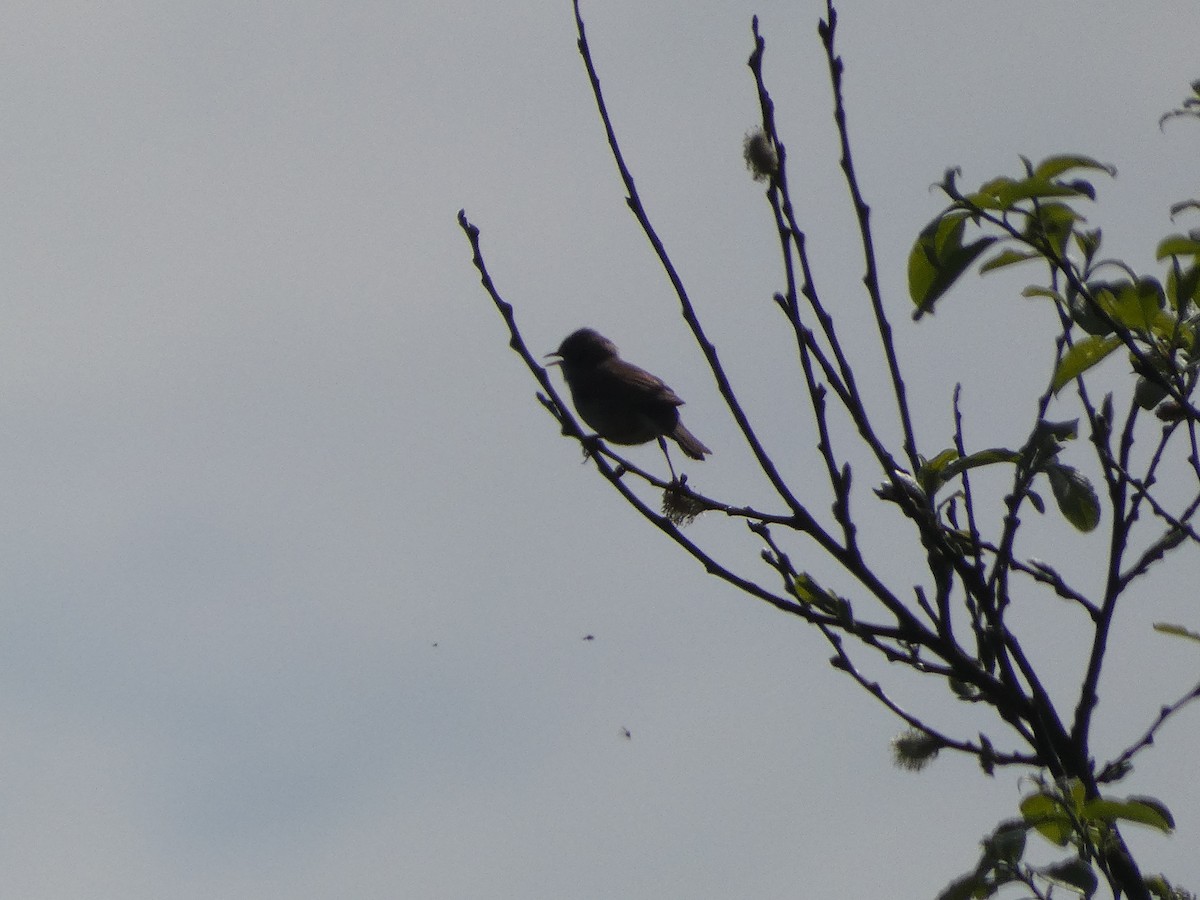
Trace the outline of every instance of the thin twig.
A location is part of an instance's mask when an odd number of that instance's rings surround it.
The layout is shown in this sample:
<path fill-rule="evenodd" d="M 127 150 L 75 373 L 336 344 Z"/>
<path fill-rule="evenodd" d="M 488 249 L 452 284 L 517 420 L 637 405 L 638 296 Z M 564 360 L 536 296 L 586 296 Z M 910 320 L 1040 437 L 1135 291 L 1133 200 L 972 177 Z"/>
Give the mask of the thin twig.
<path fill-rule="evenodd" d="M 1134 743 L 1114 759 L 1102 767 L 1098 780 L 1104 781 L 1111 780 L 1107 775 L 1123 772 L 1132 760 L 1140 751 L 1153 744 L 1158 730 L 1173 716 L 1190 703 L 1200 698 L 1200 682 L 1189 691 L 1173 703 L 1160 708 L 1158 715 L 1139 740 Z"/>
<path fill-rule="evenodd" d="M 863 281 L 869 295 L 877 326 L 887 360 L 897 407 L 904 433 L 904 447 L 913 472 L 919 467 L 919 457 L 907 402 L 905 385 L 901 375 L 890 324 L 884 309 L 870 224 L 870 209 L 861 192 L 853 162 L 842 88 L 844 63 L 834 50 L 837 18 L 832 0 L 827 0 L 827 15 L 818 30 L 826 51 L 834 100 L 834 117 L 840 141 L 842 156 L 841 163 L 857 216 L 865 265 Z"/>
<path fill-rule="evenodd" d="M 759 440 L 732 387 L 717 354 L 716 348 L 705 334 L 680 277 L 647 214 L 616 137 L 590 51 L 578 0 L 573 0 L 578 37 L 578 47 L 586 68 L 599 114 L 603 123 L 612 155 L 627 192 L 627 203 L 649 241 L 677 295 L 682 313 L 707 361 L 722 396 L 763 472 L 779 495 L 796 516 L 813 528 L 819 527 L 785 482 Z"/>
<path fill-rule="evenodd" d="M 836 656 L 832 661 L 835 667 L 847 673 L 862 687 L 899 718 L 915 729 L 931 737 L 944 747 L 982 758 L 986 755 L 990 764 L 1039 766 L 1043 764 L 1039 758 L 1032 755 L 1016 753 L 998 753 L 979 744 L 954 739 L 930 726 L 903 708 L 887 694 L 878 682 L 867 679 L 853 664 L 843 645 L 840 636 L 825 628 L 820 628 L 823 634 L 834 648 Z"/>

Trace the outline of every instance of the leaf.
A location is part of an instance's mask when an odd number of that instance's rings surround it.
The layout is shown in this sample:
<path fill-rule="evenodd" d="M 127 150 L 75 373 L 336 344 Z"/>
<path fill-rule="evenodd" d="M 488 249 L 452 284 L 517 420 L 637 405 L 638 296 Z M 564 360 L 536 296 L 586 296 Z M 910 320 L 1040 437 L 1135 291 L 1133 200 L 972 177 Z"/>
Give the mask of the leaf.
<path fill-rule="evenodd" d="M 909 255 L 908 274 L 910 296 L 917 307 L 914 320 L 931 311 L 933 303 L 944 294 L 984 251 L 996 241 L 996 237 L 984 236 L 965 246 L 962 242 L 968 215 L 958 211 L 937 217 L 921 232 Z"/>
<path fill-rule="evenodd" d="M 1076 231 L 1074 236 L 1077 244 L 1080 250 L 1083 254 L 1086 262 L 1090 264 L 1095 255 L 1098 251 L 1101 244 L 1102 237 L 1102 233 L 1100 228 L 1090 230 Z"/>
<path fill-rule="evenodd" d="M 1087 533 L 1095 529 L 1099 523 L 1101 512 L 1099 500 L 1090 482 L 1074 468 L 1058 463 L 1052 463 L 1046 467 L 1046 473 L 1049 478 L 1054 496 L 1062 514 L 1077 530 Z"/>
<path fill-rule="evenodd" d="M 1040 452 L 1048 452 L 1051 445 L 1057 446 L 1066 441 L 1075 440 L 1078 436 L 1078 418 L 1069 420 L 1058 421 L 1040 420 L 1035 427 L 1030 443 L 1038 448 Z"/>
<path fill-rule="evenodd" d="M 1162 239 L 1156 249 L 1156 260 L 1160 261 L 1169 256 L 1200 256 L 1200 240 L 1194 237 L 1176 234 Z"/>
<path fill-rule="evenodd" d="M 1052 388 L 1055 393 L 1084 372 L 1100 362 L 1122 345 L 1121 339 L 1115 336 L 1090 336 L 1077 342 L 1063 355 L 1056 368 L 1052 382 Z"/>
<path fill-rule="evenodd" d="M 1161 633 L 1167 634 L 1191 640 L 1200 643 L 1200 633 L 1190 630 L 1180 625 L 1167 623 L 1158 622 L 1153 624 L 1153 629 Z"/>
<path fill-rule="evenodd" d="M 1073 823 L 1058 799 L 1040 793 L 1024 797 L 1019 807 L 1024 819 L 1036 830 L 1050 841 L 1060 846 L 1066 846 L 1073 832 Z"/>
<path fill-rule="evenodd" d="M 947 479 L 942 475 L 944 468 L 958 458 L 958 453 L 953 447 L 942 451 L 932 459 L 923 461 L 917 472 L 917 479 L 923 490 L 931 496 Z"/>
<path fill-rule="evenodd" d="M 1165 296 L 1161 285 L 1156 279 L 1146 278 L 1133 283 L 1119 282 L 1113 285 L 1114 291 L 1100 291 L 1095 297 L 1098 304 L 1112 319 L 1132 330 L 1145 334 L 1153 333 L 1165 338 L 1174 331 L 1176 319 L 1164 312 Z"/>
<path fill-rule="evenodd" d="M 922 489 L 929 495 L 933 495 L 944 485 L 966 470 L 996 463 L 1015 463 L 1021 458 L 1019 453 L 1003 448 L 991 448 L 961 457 L 954 448 L 944 450 L 932 459 L 923 462 L 917 473 L 917 479 Z"/>
<path fill-rule="evenodd" d="M 1011 196 L 1014 192 L 1014 185 L 1018 184 L 1013 178 L 1003 176 L 991 180 L 981 185 L 978 190 L 966 197 L 967 202 L 983 209 L 1005 210 L 1011 206 Z"/>
<path fill-rule="evenodd" d="M 980 268 L 980 274 L 1023 262 L 1042 258 L 1040 253 L 1029 251 L 1018 251 L 1009 249 L 1002 251 L 982 264 Z"/>
<path fill-rule="evenodd" d="M 985 878 L 973 873 L 959 878 L 952 882 L 938 894 L 937 900 L 971 900 L 989 896 L 993 891 L 988 890 L 989 886 Z"/>
<path fill-rule="evenodd" d="M 1040 162 L 1034 171 L 1034 176 L 1042 178 L 1054 178 L 1074 169 L 1083 169 L 1104 171 L 1111 177 L 1116 177 L 1116 170 L 1114 166 L 1101 163 L 1093 158 L 1081 155 L 1068 154 L 1052 156 Z"/>
<path fill-rule="evenodd" d="M 1048 879 L 1088 897 L 1094 893 L 1098 885 L 1097 876 L 1089 863 L 1078 857 L 1066 860 L 1043 867 L 1038 870 L 1040 874 Z"/>
<path fill-rule="evenodd" d="M 805 571 L 797 574 L 793 582 L 793 590 L 798 600 L 803 604 L 817 605 L 824 597 L 827 591 Z"/>
<path fill-rule="evenodd" d="M 1068 197 L 1095 194 L 1088 184 L 1085 191 L 1075 186 L 1036 177 L 1017 180 L 1006 177 L 1000 177 L 982 185 L 977 192 L 966 197 L 967 202 L 982 209 L 1005 211 L 1011 210 L 1022 200 Z"/>
<path fill-rule="evenodd" d="M 1067 205 L 1060 203 L 1044 203 L 1039 205 L 1033 213 L 1028 215 L 1024 234 L 1025 238 L 1038 247 L 1042 239 L 1051 246 L 1060 257 L 1065 253 L 1067 241 L 1073 231 L 1075 223 L 1083 219 Z"/>
<path fill-rule="evenodd" d="M 1028 286 L 1022 292 L 1022 296 L 1029 298 L 1038 297 L 1042 297 L 1050 299 L 1061 304 L 1066 304 L 1064 297 L 1058 292 L 1050 289 L 1037 286 Z"/>
<path fill-rule="evenodd" d="M 1068 289 L 1069 300 L 1068 307 L 1071 318 L 1082 330 L 1093 336 L 1107 336 L 1115 331 L 1116 325 L 1107 310 L 1112 308 L 1114 291 L 1107 282 L 1092 282 L 1084 293 L 1072 287 Z"/>
<path fill-rule="evenodd" d="M 1161 874 L 1145 876 L 1144 881 L 1151 894 L 1159 900 L 1195 900 L 1195 895 L 1180 887 L 1173 885 Z"/>
<path fill-rule="evenodd" d="M 1085 802 L 1082 812 L 1083 819 L 1103 821 L 1110 824 L 1122 820 L 1149 826 L 1168 834 L 1174 830 L 1175 824 L 1173 817 L 1164 805 L 1152 798 L 1132 798 L 1121 800 L 1102 797 Z"/>
<path fill-rule="evenodd" d="M 806 572 L 800 572 L 793 580 L 793 590 L 796 597 L 802 604 L 811 605 L 824 612 L 848 620 L 852 617 L 849 602 L 832 591 L 824 588 Z"/>
<path fill-rule="evenodd" d="M 1012 867 L 1019 862 L 1024 853 L 1029 826 L 1024 820 L 1010 820 L 1000 824 L 994 831 L 983 840 L 983 855 L 979 866 L 994 869 L 999 862 Z"/>
<path fill-rule="evenodd" d="M 1178 335 L 1178 318 L 1166 309 L 1168 293 L 1156 278 L 1140 278 L 1135 281 L 1123 280 L 1112 282 L 1092 282 L 1087 285 L 1087 294 L 1073 294 L 1071 308 L 1073 319 L 1092 335 L 1112 332 L 1114 322 L 1142 336 L 1153 335 L 1168 341 L 1176 339 Z M 1194 289 L 1194 283 L 1185 283 L 1185 290 Z M 1172 307 L 1178 308 L 1173 299 Z"/>
<path fill-rule="evenodd" d="M 1150 809 L 1154 815 L 1160 816 L 1168 830 L 1174 830 L 1175 826 L 1174 818 L 1165 805 L 1160 801 L 1155 798 L 1146 796 L 1130 796 L 1127 801 L 1131 804 L 1136 804 Z M 1144 824 L 1150 824 L 1154 827 L 1160 827 L 1150 822 L 1144 822 Z"/>
<path fill-rule="evenodd" d="M 1174 265 L 1168 273 L 1166 291 L 1172 307 L 1178 315 L 1184 315 L 1188 312 L 1191 306 L 1200 303 L 1200 263 L 1184 267 Z"/>
<path fill-rule="evenodd" d="M 964 471 L 978 467 L 1000 463 L 1014 463 L 1019 461 L 1021 457 L 1019 453 L 1003 448 L 992 448 L 986 450 L 978 451 L 956 460 L 947 465 L 945 471 L 945 480 L 948 481 Z"/>
<path fill-rule="evenodd" d="M 1141 409 L 1150 410 L 1157 406 L 1169 393 L 1168 387 L 1159 380 L 1149 378 L 1140 375 L 1135 385 L 1134 398 L 1135 402 Z"/>

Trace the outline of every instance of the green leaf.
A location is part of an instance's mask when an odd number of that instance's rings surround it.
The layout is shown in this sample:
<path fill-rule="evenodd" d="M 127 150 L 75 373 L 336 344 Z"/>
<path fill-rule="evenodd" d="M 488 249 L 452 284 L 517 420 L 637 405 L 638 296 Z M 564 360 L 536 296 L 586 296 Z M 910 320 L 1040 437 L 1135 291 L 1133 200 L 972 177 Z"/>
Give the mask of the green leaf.
<path fill-rule="evenodd" d="M 1112 319 L 1134 331 L 1145 334 L 1153 333 L 1166 338 L 1174 331 L 1176 319 L 1164 312 L 1165 296 L 1161 285 L 1156 279 L 1148 278 L 1132 282 L 1118 282 L 1112 286 L 1113 290 L 1100 291 L 1095 296 L 1097 303 Z"/>
<path fill-rule="evenodd" d="M 1067 205 L 1060 203 L 1043 203 L 1032 213 L 1028 215 L 1023 236 L 1037 247 L 1043 240 L 1060 256 L 1065 253 L 1067 241 L 1073 231 L 1075 223 L 1083 219 Z"/>
<path fill-rule="evenodd" d="M 1115 167 L 1101 163 L 1093 158 L 1081 155 L 1068 154 L 1052 156 L 1040 162 L 1034 171 L 1034 176 L 1047 179 L 1056 177 L 1074 169 L 1083 169 L 1104 171 L 1111 177 L 1115 177 L 1116 173 Z"/>
<path fill-rule="evenodd" d="M 1011 210 L 1022 200 L 1069 197 L 1089 194 L 1089 185 L 1083 190 L 1076 186 L 1037 177 L 1016 180 L 1006 177 L 1000 177 L 981 185 L 979 191 L 966 197 L 967 202 L 982 209 L 1005 211 Z M 1094 196 L 1094 189 L 1090 193 Z"/>
<path fill-rule="evenodd" d="M 973 900 L 989 896 L 995 891 L 989 889 L 989 885 L 986 879 L 976 874 L 972 873 L 955 880 L 939 893 L 936 900 Z"/>
<path fill-rule="evenodd" d="M 1019 251 L 1010 249 L 1002 251 L 983 263 L 980 268 L 980 274 L 1023 262 L 1042 258 L 1041 254 L 1030 251 Z"/>
<path fill-rule="evenodd" d="M 1002 176 L 982 184 L 978 190 L 965 198 L 967 202 L 982 209 L 999 210 L 1008 209 L 1011 205 L 1010 195 L 1013 191 L 1013 186 L 1018 183 L 1010 177 Z"/>
<path fill-rule="evenodd" d="M 917 478 L 920 485 L 927 494 L 933 495 L 944 485 L 965 471 L 978 467 L 1000 463 L 1014 463 L 1019 461 L 1021 457 L 1019 453 L 1003 448 L 993 448 L 960 457 L 954 448 L 944 450 L 932 459 L 923 462 L 917 473 Z"/>
<path fill-rule="evenodd" d="M 929 495 L 933 495 L 947 479 L 942 474 L 945 467 L 958 458 L 958 454 L 955 449 L 951 448 L 942 451 L 931 460 L 923 460 L 916 476 L 921 487 Z"/>
<path fill-rule="evenodd" d="M 1160 261 L 1169 256 L 1200 256 L 1200 239 L 1189 236 L 1176 234 L 1162 239 L 1156 249 L 1156 260 Z"/>
<path fill-rule="evenodd" d="M 992 448 L 973 453 L 949 463 L 945 470 L 945 480 L 948 481 L 964 471 L 988 465 L 1000 463 L 1014 463 L 1019 461 L 1021 457 L 1019 453 L 1003 448 Z"/>
<path fill-rule="evenodd" d="M 1122 345 L 1121 339 L 1114 336 L 1090 336 L 1077 342 L 1064 354 L 1055 371 L 1051 387 L 1055 393 L 1084 372 L 1100 362 Z"/>
<path fill-rule="evenodd" d="M 1091 334 L 1106 334 L 1114 330 L 1113 322 L 1143 336 L 1155 336 L 1169 342 L 1179 337 L 1178 318 L 1167 309 L 1167 296 L 1176 292 L 1172 280 L 1173 273 L 1168 274 L 1168 292 L 1155 278 L 1141 278 L 1134 281 L 1092 282 L 1087 285 L 1087 295 L 1073 293 L 1071 307 L 1072 318 Z M 1195 282 L 1185 282 L 1185 291 L 1195 291 Z M 1172 307 L 1179 308 L 1173 296 Z"/>
<path fill-rule="evenodd" d="M 982 237 L 969 244 L 962 243 L 968 216 L 959 210 L 935 218 L 920 234 L 909 255 L 908 274 L 910 297 L 918 308 L 914 315 L 914 320 L 932 310 L 933 303 L 942 296 L 984 251 L 996 241 L 996 237 Z"/>
<path fill-rule="evenodd" d="M 1098 878 L 1089 863 L 1077 856 L 1069 859 L 1040 868 L 1038 872 L 1044 877 L 1088 897 L 1094 893 L 1098 885 Z"/>
<path fill-rule="evenodd" d="M 1080 250 L 1083 254 L 1087 263 L 1090 263 L 1098 251 L 1102 240 L 1102 232 L 1100 228 L 1089 230 L 1076 231 L 1074 236 L 1077 244 Z"/>
<path fill-rule="evenodd" d="M 1158 815 L 1166 826 L 1166 831 L 1174 831 L 1175 823 L 1173 816 L 1162 802 L 1153 797 L 1141 796 L 1129 796 L 1128 803 L 1147 808 L 1152 812 L 1147 815 Z M 1155 828 L 1161 826 L 1149 821 L 1144 821 L 1143 824 L 1148 824 Z"/>
<path fill-rule="evenodd" d="M 1068 310 L 1073 321 L 1088 334 L 1096 336 L 1105 336 L 1114 332 L 1116 326 L 1107 311 L 1112 305 L 1111 296 L 1115 293 L 1107 282 L 1091 282 L 1083 292 L 1072 286 L 1068 288 Z M 1109 300 L 1107 305 L 1096 299 L 1109 295 Z"/>
<path fill-rule="evenodd" d="M 1052 490 L 1060 510 L 1064 516 L 1077 530 L 1087 533 L 1095 529 L 1099 523 L 1101 512 L 1099 500 L 1090 482 L 1073 468 L 1059 463 L 1052 463 L 1046 467 L 1046 473 L 1049 478 Z"/>
<path fill-rule="evenodd" d="M 1168 834 L 1174 830 L 1175 822 L 1169 811 L 1163 804 L 1152 798 L 1132 798 L 1121 800 L 1102 797 L 1085 802 L 1082 811 L 1082 817 L 1087 820 L 1098 820 L 1111 824 L 1117 821 L 1127 821 L 1150 826 Z"/>
<path fill-rule="evenodd" d="M 796 596 L 802 603 L 816 605 L 825 598 L 827 592 L 808 573 L 800 572 L 793 581 L 793 588 Z"/>
<path fill-rule="evenodd" d="M 1022 292 L 1022 296 L 1029 298 L 1038 297 L 1042 297 L 1050 299 L 1061 304 L 1067 304 L 1061 293 L 1050 289 L 1037 286 L 1028 286 Z"/>
<path fill-rule="evenodd" d="M 1145 876 L 1144 881 L 1151 894 L 1159 900 L 1195 900 L 1195 895 L 1181 887 L 1173 885 L 1161 874 Z"/>
<path fill-rule="evenodd" d="M 824 588 L 806 572 L 800 572 L 793 580 L 793 590 L 796 597 L 802 604 L 811 605 L 828 614 L 840 617 L 848 621 L 851 616 L 850 603 L 832 591 Z"/>
<path fill-rule="evenodd" d="M 1050 841 L 1060 846 L 1066 846 L 1074 830 L 1073 824 L 1059 800 L 1042 793 L 1038 793 L 1025 797 L 1022 801 L 1019 808 L 1026 822 Z"/>
<path fill-rule="evenodd" d="M 1141 409 L 1150 410 L 1157 406 L 1169 393 L 1167 386 L 1160 381 L 1140 375 L 1136 382 L 1134 394 L 1134 400 Z"/>
<path fill-rule="evenodd" d="M 1200 633 L 1190 630 L 1180 625 L 1175 624 L 1158 622 L 1153 624 L 1153 629 L 1159 632 L 1191 640 L 1200 643 Z"/>
<path fill-rule="evenodd" d="M 1024 820 L 1009 820 L 1002 823 L 989 835 L 983 839 L 983 853 L 980 864 L 980 868 L 994 869 L 998 863 L 1013 866 L 1019 862 L 1024 853 L 1029 826 Z"/>
<path fill-rule="evenodd" d="M 1174 264 L 1168 273 L 1166 291 L 1172 307 L 1178 315 L 1186 315 L 1193 305 L 1200 305 L 1200 264 L 1194 264 L 1186 267 L 1180 267 Z"/>

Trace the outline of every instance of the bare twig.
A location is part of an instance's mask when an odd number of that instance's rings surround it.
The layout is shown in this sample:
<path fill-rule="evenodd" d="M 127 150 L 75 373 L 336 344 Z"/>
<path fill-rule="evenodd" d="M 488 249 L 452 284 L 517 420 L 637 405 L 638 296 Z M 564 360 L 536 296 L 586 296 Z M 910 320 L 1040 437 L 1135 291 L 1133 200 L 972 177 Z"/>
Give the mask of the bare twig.
<path fill-rule="evenodd" d="M 1098 780 L 1107 781 L 1125 771 L 1135 756 L 1142 750 L 1153 744 L 1157 733 L 1168 720 L 1190 703 L 1200 698 L 1200 683 L 1199 683 L 1173 703 L 1161 707 L 1157 716 L 1142 736 L 1119 755 L 1102 767 Z"/>
<path fill-rule="evenodd" d="M 610 149 L 627 192 L 627 203 L 649 241 L 677 295 L 682 313 L 706 359 L 722 396 L 763 472 L 779 495 L 798 518 L 811 520 L 811 516 L 791 491 L 760 442 L 732 387 L 720 361 L 715 347 L 705 334 L 684 285 L 661 240 L 649 219 L 616 137 L 590 51 L 578 0 L 573 0 L 578 36 L 578 47 L 586 68 L 597 107 L 606 132 Z M 818 527 L 816 521 L 807 522 L 813 528 Z"/>
<path fill-rule="evenodd" d="M 818 28 L 826 53 L 834 99 L 834 117 L 841 145 L 842 157 L 841 163 L 857 216 L 866 270 L 863 281 L 870 298 L 892 382 L 897 407 L 904 433 L 904 445 L 911 469 L 915 471 L 919 464 L 919 458 L 907 402 L 906 391 L 895 352 L 892 330 L 884 309 L 870 224 L 870 209 L 861 192 L 853 162 L 842 88 L 844 63 L 835 50 L 837 15 L 832 0 L 827 0 L 826 18 Z"/>

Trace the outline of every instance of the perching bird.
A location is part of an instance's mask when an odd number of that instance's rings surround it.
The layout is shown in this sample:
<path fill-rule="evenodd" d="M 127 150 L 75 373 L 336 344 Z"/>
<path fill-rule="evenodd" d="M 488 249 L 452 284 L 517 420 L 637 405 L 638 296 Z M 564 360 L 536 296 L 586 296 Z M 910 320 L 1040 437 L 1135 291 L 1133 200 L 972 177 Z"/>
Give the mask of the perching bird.
<path fill-rule="evenodd" d="M 690 458 L 701 460 L 711 451 L 684 427 L 679 418 L 678 408 L 684 401 L 660 379 L 639 367 L 621 359 L 614 343 L 588 327 L 570 334 L 550 356 L 559 357 L 553 364 L 560 365 L 577 411 L 583 420 L 603 438 L 617 444 L 634 445 L 657 439 L 665 455 L 667 451 L 664 437 L 671 437 Z M 674 471 L 668 454 L 667 459 L 674 480 Z"/>

